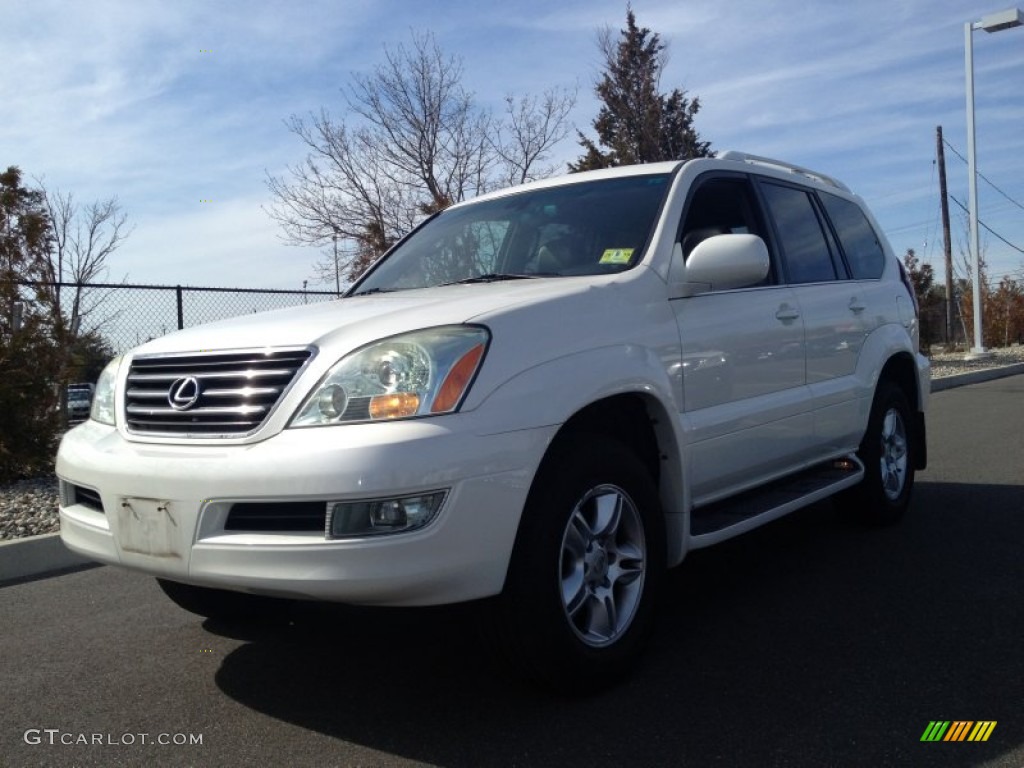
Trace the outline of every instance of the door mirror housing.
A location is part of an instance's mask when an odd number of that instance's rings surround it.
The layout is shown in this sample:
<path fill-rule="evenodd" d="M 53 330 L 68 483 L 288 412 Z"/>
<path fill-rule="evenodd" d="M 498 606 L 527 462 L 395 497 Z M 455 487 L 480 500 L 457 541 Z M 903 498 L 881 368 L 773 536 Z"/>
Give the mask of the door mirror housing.
<path fill-rule="evenodd" d="M 710 237 L 700 242 L 692 251 L 684 263 L 681 245 L 677 243 L 673 255 L 672 273 L 682 275 L 682 280 L 672 279 L 672 298 L 691 296 L 712 291 L 728 290 L 755 286 L 765 280 L 769 273 L 769 256 L 766 244 L 759 236 L 750 234 L 724 234 Z"/>

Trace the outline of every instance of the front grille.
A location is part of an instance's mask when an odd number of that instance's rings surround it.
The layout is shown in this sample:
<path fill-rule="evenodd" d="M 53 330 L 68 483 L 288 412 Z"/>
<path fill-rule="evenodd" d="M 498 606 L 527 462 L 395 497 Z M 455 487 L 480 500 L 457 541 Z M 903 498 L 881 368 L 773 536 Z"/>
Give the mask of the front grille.
<path fill-rule="evenodd" d="M 312 502 L 247 502 L 237 503 L 232 506 L 225 524 L 225 530 L 236 531 L 279 532 L 314 531 L 322 533 L 325 531 L 327 501 L 314 501 Z"/>
<path fill-rule="evenodd" d="M 249 434 L 261 425 L 302 368 L 313 357 L 313 349 L 303 348 L 166 356 L 144 356 L 133 359 L 128 377 L 125 398 L 125 412 L 128 429 L 134 433 L 162 435 L 213 437 L 233 437 Z"/>

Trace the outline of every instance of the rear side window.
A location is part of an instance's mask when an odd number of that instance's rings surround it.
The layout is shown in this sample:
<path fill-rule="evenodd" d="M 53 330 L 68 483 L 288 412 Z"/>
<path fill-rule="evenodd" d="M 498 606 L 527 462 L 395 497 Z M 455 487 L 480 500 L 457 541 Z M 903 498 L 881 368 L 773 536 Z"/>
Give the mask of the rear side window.
<path fill-rule="evenodd" d="M 820 198 L 832 222 L 854 279 L 878 279 L 883 272 L 885 260 L 884 251 L 877 235 L 866 216 L 857 204 L 831 194 L 821 193 Z"/>
<path fill-rule="evenodd" d="M 827 241 L 813 203 L 807 192 L 796 188 L 763 182 L 762 187 L 769 212 L 774 221 L 778 239 L 783 251 L 790 283 L 809 283 L 835 280 L 837 276 Z"/>

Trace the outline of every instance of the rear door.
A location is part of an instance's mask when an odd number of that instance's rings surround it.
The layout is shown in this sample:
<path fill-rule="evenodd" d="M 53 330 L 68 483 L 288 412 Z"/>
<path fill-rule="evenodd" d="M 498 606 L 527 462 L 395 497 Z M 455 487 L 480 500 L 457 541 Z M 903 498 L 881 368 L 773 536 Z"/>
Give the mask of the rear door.
<path fill-rule="evenodd" d="M 759 187 L 773 227 L 787 281 L 794 292 L 804 321 L 806 340 L 806 380 L 814 413 L 816 451 L 826 453 L 848 448 L 862 420 L 858 415 L 858 388 L 854 377 L 864 342 L 874 320 L 866 287 L 851 279 L 848 268 L 817 192 L 808 188 L 762 177 Z M 834 198 L 840 204 L 848 201 Z"/>

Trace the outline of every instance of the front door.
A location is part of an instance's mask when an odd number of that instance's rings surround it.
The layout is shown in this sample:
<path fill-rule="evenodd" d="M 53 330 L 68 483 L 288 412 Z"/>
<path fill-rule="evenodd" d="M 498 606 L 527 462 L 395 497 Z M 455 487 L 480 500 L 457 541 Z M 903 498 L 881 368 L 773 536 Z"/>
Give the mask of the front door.
<path fill-rule="evenodd" d="M 692 500 L 696 507 L 786 472 L 807 459 L 809 438 L 813 433 L 813 421 L 805 381 L 804 324 L 794 291 L 778 279 L 779 271 L 775 264 L 765 284 L 737 290 L 715 291 L 672 301 L 682 340 L 683 427 L 690 435 L 686 460 Z M 683 260 L 701 239 L 718 234 L 750 233 L 764 236 L 764 227 L 749 178 L 739 173 L 698 178 L 686 206 L 678 236 Z"/>

